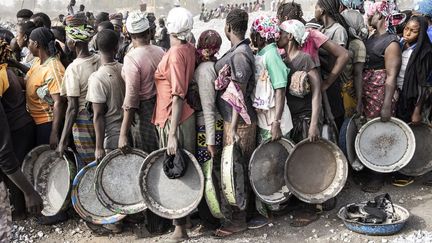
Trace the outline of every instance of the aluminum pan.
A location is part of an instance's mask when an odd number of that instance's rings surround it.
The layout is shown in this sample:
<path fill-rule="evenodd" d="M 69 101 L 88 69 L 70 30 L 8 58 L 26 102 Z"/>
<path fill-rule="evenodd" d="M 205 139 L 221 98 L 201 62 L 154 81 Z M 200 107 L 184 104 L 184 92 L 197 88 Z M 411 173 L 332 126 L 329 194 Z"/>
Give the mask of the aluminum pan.
<path fill-rule="evenodd" d="M 399 171 L 401 173 L 410 176 L 420 176 L 432 171 L 432 127 L 424 123 L 419 124 L 409 124 L 415 136 L 416 142 L 416 149 L 413 157 L 407 166 L 406 166 Z"/>
<path fill-rule="evenodd" d="M 97 197 L 94 184 L 97 165 L 97 162 L 92 162 L 79 171 L 76 176 L 73 182 L 71 195 L 73 207 L 78 214 L 82 218 L 88 222 L 95 224 L 111 224 L 119 221 L 123 219 L 127 215 L 117 214 L 103 206 Z"/>
<path fill-rule="evenodd" d="M 285 179 L 287 186 L 292 193 L 302 201 L 313 204 L 322 203 L 336 196 L 343 188 L 346 182 L 348 174 L 348 163 L 342 151 L 333 143 L 325 139 L 321 139 L 316 142 L 310 142 L 309 139 L 305 139 L 295 146 L 286 163 L 285 168 Z"/>
<path fill-rule="evenodd" d="M 389 173 L 397 171 L 406 166 L 412 158 L 414 154 L 416 146 L 414 134 L 410 127 L 405 123 L 397 118 L 393 118 L 388 122 L 381 122 L 380 118 L 375 118 L 364 125 L 360 130 L 357 136 L 355 145 L 357 154 L 360 160 L 365 166 L 374 171 L 382 173 Z"/>
<path fill-rule="evenodd" d="M 288 200 L 291 194 L 284 180 L 284 170 L 286 161 L 289 155 L 293 150 L 295 145 L 289 140 L 283 138 L 273 143 L 269 140 L 261 144 L 253 153 L 249 165 L 249 177 L 252 188 L 259 199 L 265 203 L 270 204 L 279 204 Z"/>
<path fill-rule="evenodd" d="M 245 186 L 246 181 L 245 178 L 245 173 L 243 163 L 241 160 L 242 156 L 241 150 L 235 145 L 229 145 L 224 147 L 222 152 L 221 167 L 222 189 L 226 199 L 230 205 L 238 207 L 240 210 L 244 210 L 247 205 L 247 194 Z"/>
<path fill-rule="evenodd" d="M 190 160 L 186 172 L 183 177 L 176 179 L 169 179 L 165 174 L 163 170 L 163 157 L 166 152 L 166 148 L 151 152 L 142 165 L 139 176 L 139 184 L 142 196 L 148 208 L 154 213 L 162 217 L 170 219 L 175 219 L 184 217 L 190 214 L 199 204 L 204 194 L 204 177 L 201 168 L 196 159 L 191 153 L 185 150 L 184 151 L 188 156 Z"/>
<path fill-rule="evenodd" d="M 141 212 L 147 208 L 141 195 L 139 184 L 139 171 L 147 155 L 147 153 L 137 149 L 133 149 L 127 154 L 125 155 L 118 149 L 107 154 L 97 167 L 96 174 L 96 179 L 95 183 L 96 193 L 101 203 L 112 211 L 118 214 L 133 214 Z"/>

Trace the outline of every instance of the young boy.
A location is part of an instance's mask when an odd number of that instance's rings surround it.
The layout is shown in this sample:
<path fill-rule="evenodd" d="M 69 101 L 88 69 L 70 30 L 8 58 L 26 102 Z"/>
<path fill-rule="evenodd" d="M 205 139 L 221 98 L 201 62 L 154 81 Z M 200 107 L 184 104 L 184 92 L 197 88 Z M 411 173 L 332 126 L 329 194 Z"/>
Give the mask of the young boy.
<path fill-rule="evenodd" d="M 96 160 L 101 160 L 105 155 L 105 153 L 117 148 L 123 116 L 122 106 L 125 93 L 125 83 L 121 76 L 122 65 L 114 60 L 118 47 L 118 36 L 113 30 L 102 30 L 98 35 L 96 42 L 99 48 L 101 59 L 101 67 L 89 77 L 89 86 L 86 101 L 91 102 L 94 114 L 93 120 L 96 134 L 96 145 L 95 156 Z"/>

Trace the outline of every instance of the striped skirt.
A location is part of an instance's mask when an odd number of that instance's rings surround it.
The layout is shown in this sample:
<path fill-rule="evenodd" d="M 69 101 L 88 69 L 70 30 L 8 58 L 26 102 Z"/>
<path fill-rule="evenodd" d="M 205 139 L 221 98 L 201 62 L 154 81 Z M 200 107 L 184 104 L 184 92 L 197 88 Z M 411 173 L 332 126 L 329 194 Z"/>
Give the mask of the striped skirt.
<path fill-rule="evenodd" d="M 95 131 L 91 117 L 87 111 L 85 110 L 79 112 L 75 122 L 72 128 L 72 132 L 74 140 L 75 145 L 78 153 L 81 159 L 85 164 L 89 164 L 95 160 L 94 156 L 95 150 Z"/>

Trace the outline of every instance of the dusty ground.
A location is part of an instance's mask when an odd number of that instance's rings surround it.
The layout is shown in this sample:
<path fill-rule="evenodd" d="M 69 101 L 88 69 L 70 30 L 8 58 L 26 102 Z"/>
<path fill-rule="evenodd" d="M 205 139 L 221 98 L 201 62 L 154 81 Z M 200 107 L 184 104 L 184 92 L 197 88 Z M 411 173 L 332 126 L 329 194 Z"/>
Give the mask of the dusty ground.
<path fill-rule="evenodd" d="M 188 242 L 236 242 L 240 243 L 253 242 L 364 242 L 373 243 L 390 242 L 399 236 L 398 242 L 409 242 L 400 237 L 412 237 L 416 234 L 427 234 L 419 240 L 410 242 L 432 242 L 432 199 L 431 188 L 422 185 L 423 178 L 418 178 L 415 183 L 404 188 L 397 188 L 389 184 L 381 191 L 390 193 L 395 203 L 407 208 L 411 212 L 411 217 L 403 231 L 399 235 L 390 237 L 374 237 L 357 234 L 346 229 L 336 215 L 338 209 L 342 206 L 352 202 L 359 202 L 365 199 L 372 199 L 374 194 L 363 193 L 358 185 L 351 182 L 349 187 L 345 188 L 338 196 L 338 205 L 335 210 L 323 214 L 319 220 L 304 228 L 293 228 L 289 226 L 291 219 L 290 214 L 275 219 L 271 225 L 258 230 L 251 230 L 223 240 L 212 239 L 210 231 L 202 233 L 192 232 L 192 239 Z M 15 242 L 57 242 L 62 243 L 67 242 L 71 243 L 75 242 L 116 243 L 145 242 L 164 242 L 168 235 L 152 237 L 144 230 L 142 225 L 136 225 L 128 228 L 123 234 L 106 237 L 96 237 L 87 229 L 83 221 L 76 218 L 57 226 L 45 227 L 38 226 L 31 220 L 18 222 L 15 228 Z"/>

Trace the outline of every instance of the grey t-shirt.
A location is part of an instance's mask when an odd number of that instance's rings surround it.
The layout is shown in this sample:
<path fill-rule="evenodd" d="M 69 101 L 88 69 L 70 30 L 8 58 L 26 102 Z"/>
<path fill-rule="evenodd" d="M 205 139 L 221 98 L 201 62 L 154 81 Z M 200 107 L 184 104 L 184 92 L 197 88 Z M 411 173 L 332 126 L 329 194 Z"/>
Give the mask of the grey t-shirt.
<path fill-rule="evenodd" d="M 241 84 L 246 84 L 246 91 L 244 95 L 245 101 L 247 107 L 247 111 L 253 123 L 257 121 L 255 110 L 252 105 L 252 100 L 251 96 L 255 86 L 255 59 L 252 51 L 250 47 L 249 48 L 250 41 L 249 39 L 245 39 L 237 45 L 231 48 L 220 60 L 215 63 L 215 69 L 217 74 L 226 64 L 230 65 L 233 80 Z M 223 91 L 219 91 L 217 94 L 217 105 L 220 113 L 225 122 L 231 122 L 232 116 L 232 108 L 230 104 L 229 104 L 221 98 Z"/>
<path fill-rule="evenodd" d="M 115 62 L 113 63 L 103 64 L 99 69 L 90 76 L 88 86 L 87 101 L 100 104 L 105 104 L 105 132 L 104 149 L 113 149 L 117 148 L 120 131 L 123 117 L 123 111 L 122 107 L 125 94 L 125 83 L 121 76 L 122 64 Z"/>

